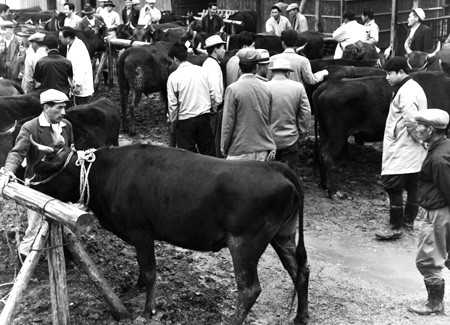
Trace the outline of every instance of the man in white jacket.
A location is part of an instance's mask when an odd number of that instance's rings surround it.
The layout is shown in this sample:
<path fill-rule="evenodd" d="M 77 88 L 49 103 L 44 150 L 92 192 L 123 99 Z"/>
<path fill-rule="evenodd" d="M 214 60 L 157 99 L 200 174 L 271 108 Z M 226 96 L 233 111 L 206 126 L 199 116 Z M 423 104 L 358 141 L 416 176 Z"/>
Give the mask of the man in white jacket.
<path fill-rule="evenodd" d="M 355 19 L 355 13 L 352 11 L 346 11 L 343 15 L 343 24 L 337 29 L 333 33 L 333 39 L 338 42 L 334 55 L 334 59 L 338 59 L 342 58 L 343 52 L 346 46 L 355 43 L 359 41 L 365 42 L 366 32 L 364 26 L 358 23 Z"/>
<path fill-rule="evenodd" d="M 59 34 L 60 39 L 63 44 L 68 46 L 67 55 L 67 59 L 71 61 L 73 69 L 73 92 L 75 99 L 75 105 L 85 104 L 89 102 L 94 92 L 93 75 L 90 56 L 84 42 L 76 37 L 74 29 L 69 27 L 64 27 Z"/>

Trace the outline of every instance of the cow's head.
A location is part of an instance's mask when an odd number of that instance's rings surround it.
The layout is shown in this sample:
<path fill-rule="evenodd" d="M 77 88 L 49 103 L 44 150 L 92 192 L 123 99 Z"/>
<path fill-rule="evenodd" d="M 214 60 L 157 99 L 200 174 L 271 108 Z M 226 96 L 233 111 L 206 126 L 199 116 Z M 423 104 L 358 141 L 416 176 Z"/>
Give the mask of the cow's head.
<path fill-rule="evenodd" d="M 348 45 L 345 48 L 342 57 L 342 59 L 351 60 L 355 60 L 359 61 L 364 60 L 371 60 L 378 59 L 378 54 L 377 54 L 375 46 L 374 46 L 370 44 L 359 41 L 356 42 L 356 43 Z"/>
<path fill-rule="evenodd" d="M 143 26 L 137 26 L 133 31 L 133 39 L 136 41 L 149 42 L 149 43 L 153 41 L 153 33 L 154 29 L 152 25 L 147 24 Z"/>
<path fill-rule="evenodd" d="M 127 39 L 129 40 L 133 38 L 133 33 L 134 27 L 131 23 L 131 22 L 126 23 L 128 24 L 122 24 L 117 27 L 116 34 L 117 38 L 122 39 Z"/>
<path fill-rule="evenodd" d="M 405 45 L 406 52 L 405 56 L 407 59 L 408 65 L 410 69 L 415 70 L 426 70 L 428 66 L 435 58 L 438 52 L 439 52 L 441 48 L 441 44 L 442 43 L 438 42 L 436 49 L 433 53 L 428 53 L 420 51 L 412 51 L 407 42 Z"/>

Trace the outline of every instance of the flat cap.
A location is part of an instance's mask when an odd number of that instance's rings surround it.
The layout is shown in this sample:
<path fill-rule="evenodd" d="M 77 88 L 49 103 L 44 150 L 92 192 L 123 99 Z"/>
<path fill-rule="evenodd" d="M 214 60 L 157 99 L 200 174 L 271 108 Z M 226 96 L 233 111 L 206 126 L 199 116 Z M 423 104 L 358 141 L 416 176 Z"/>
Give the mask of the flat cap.
<path fill-rule="evenodd" d="M 250 48 L 246 48 L 239 50 L 237 54 L 239 59 L 239 62 L 246 63 L 258 63 L 259 59 L 261 58 L 259 53 L 254 49 Z"/>
<path fill-rule="evenodd" d="M 146 0 L 147 3 L 156 3 L 156 0 Z"/>
<path fill-rule="evenodd" d="M 445 129 L 449 122 L 449 114 L 445 111 L 440 109 L 434 108 L 425 109 L 420 111 L 416 113 L 414 117 L 417 123 L 425 124 L 426 125 L 431 126 L 437 129 Z"/>
<path fill-rule="evenodd" d="M 291 3 L 291 5 L 290 3 L 286 9 L 287 12 L 294 9 L 299 9 L 299 5 L 296 3 Z"/>
<path fill-rule="evenodd" d="M 409 70 L 408 64 L 406 58 L 402 57 L 393 57 L 387 61 L 383 67 L 384 71 L 394 71 L 398 73 L 401 69 L 402 70 L 407 73 Z"/>
<path fill-rule="evenodd" d="M 256 49 L 260 56 L 259 62 L 258 63 L 266 64 L 270 62 L 270 56 L 269 52 L 265 49 Z"/>
<path fill-rule="evenodd" d="M 46 35 L 43 33 L 38 32 L 33 34 L 27 39 L 31 42 L 34 41 L 39 42 L 43 42 Z"/>
<path fill-rule="evenodd" d="M 0 22 L 0 27 L 3 28 L 14 28 L 15 26 L 15 24 L 11 21 L 4 21 Z"/>
<path fill-rule="evenodd" d="M 426 16 L 424 10 L 420 8 L 413 8 L 412 11 L 416 13 L 416 14 L 419 18 L 420 20 L 424 20 Z"/>
<path fill-rule="evenodd" d="M 205 40 L 205 48 L 211 47 L 214 46 L 221 44 L 226 44 L 226 42 L 222 40 L 222 38 L 218 35 L 214 35 L 209 37 Z"/>
<path fill-rule="evenodd" d="M 40 94 L 40 103 L 43 104 L 50 102 L 60 103 L 64 102 L 69 101 L 68 97 L 62 92 L 54 89 L 50 89 L 45 91 Z"/>
<path fill-rule="evenodd" d="M 140 0 L 132 0 L 132 5 L 140 4 Z"/>
<path fill-rule="evenodd" d="M 290 61 L 284 58 L 281 57 L 273 61 L 272 65 L 268 68 L 273 71 L 276 70 L 293 71 L 293 70 L 291 67 Z"/>

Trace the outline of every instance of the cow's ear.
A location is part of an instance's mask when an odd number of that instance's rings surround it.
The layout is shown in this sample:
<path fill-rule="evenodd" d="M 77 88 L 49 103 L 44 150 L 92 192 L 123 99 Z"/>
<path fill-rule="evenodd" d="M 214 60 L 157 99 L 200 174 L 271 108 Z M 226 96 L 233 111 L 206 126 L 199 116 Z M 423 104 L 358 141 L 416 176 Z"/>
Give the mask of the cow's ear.
<path fill-rule="evenodd" d="M 36 175 L 43 177 L 47 177 L 55 173 L 60 170 L 61 166 L 57 163 L 53 161 L 49 161 L 43 160 L 37 163 L 33 168 Z"/>

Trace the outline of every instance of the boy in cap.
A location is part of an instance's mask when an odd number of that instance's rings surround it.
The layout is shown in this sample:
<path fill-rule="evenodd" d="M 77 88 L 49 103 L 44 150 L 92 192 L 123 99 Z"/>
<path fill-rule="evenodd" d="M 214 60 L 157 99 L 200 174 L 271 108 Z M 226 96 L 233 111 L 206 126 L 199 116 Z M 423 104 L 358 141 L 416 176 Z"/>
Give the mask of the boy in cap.
<path fill-rule="evenodd" d="M 299 6 L 297 3 L 293 3 L 288 6 L 286 10 L 289 16 L 289 19 L 292 26 L 292 29 L 296 31 L 300 34 L 301 32 L 308 31 L 308 25 L 306 17 L 299 12 Z"/>
<path fill-rule="evenodd" d="M 155 6 L 156 0 L 146 0 L 146 4 L 145 5 L 140 11 L 138 23 L 138 25 L 157 24 L 158 24 L 161 18 L 161 13 Z"/>
<path fill-rule="evenodd" d="M 219 148 L 220 144 L 220 133 L 222 116 L 224 87 L 222 70 L 219 62 L 225 58 L 225 42 L 218 35 L 214 35 L 206 39 L 205 46 L 209 57 L 203 63 L 202 68 L 207 78 L 211 96 L 211 127 L 215 139 L 216 151 L 216 157 L 222 158 Z"/>
<path fill-rule="evenodd" d="M 271 7 L 271 16 L 266 22 L 266 32 L 274 34 L 278 36 L 281 36 L 282 31 L 292 28 L 291 24 L 288 19 L 284 16 L 280 15 L 282 10 L 279 6 L 275 5 Z"/>
<path fill-rule="evenodd" d="M 44 46 L 44 42 L 45 34 L 39 32 L 31 35 L 28 39 L 32 52 L 28 52 L 25 60 L 24 67 L 24 72 L 22 82 L 22 88 L 26 94 L 33 91 L 40 85 L 33 79 L 36 64 L 40 58 L 47 56 L 47 52 Z"/>
<path fill-rule="evenodd" d="M 390 210 L 390 221 L 386 227 L 374 234 L 378 240 L 394 240 L 400 238 L 402 234 L 401 228 L 413 229 L 415 219 L 418 212 L 417 194 L 419 174 L 426 152 L 424 148 L 416 137 L 415 125 L 411 123 L 413 115 L 419 111 L 427 109 L 427 98 L 421 86 L 409 77 L 407 61 L 402 57 L 394 57 L 387 62 L 384 67 L 387 74 L 386 78 L 388 82 L 395 89 L 391 102 L 384 132 L 381 179 L 384 189 L 389 194 Z M 403 206 L 403 190 L 407 190 L 407 198 L 405 208 Z"/>
<path fill-rule="evenodd" d="M 276 147 L 269 129 L 272 104 L 272 96 L 266 84 L 256 79 L 255 75 L 257 63 L 260 57 L 257 51 L 253 49 L 249 49 L 246 51 L 239 51 L 239 57 L 240 61 L 239 65 L 242 72 L 241 77 L 227 88 L 225 95 L 225 99 L 221 138 L 221 150 L 223 155 L 229 160 L 251 160 L 264 161 L 273 159 Z"/>
<path fill-rule="evenodd" d="M 40 102 L 44 111 L 37 117 L 23 124 L 17 137 L 14 148 L 8 154 L 5 165 L 1 170 L 0 187 L 0 192 L 10 180 L 15 178 L 14 174 L 26 158 L 27 165 L 25 171 L 25 178 L 31 178 L 34 174 L 33 169 L 36 163 L 44 158 L 44 154 L 37 149 L 32 143 L 30 137 L 36 142 L 41 145 L 48 146 L 58 142 L 63 142 L 68 148 L 74 143 L 72 127 L 71 123 L 64 118 L 66 103 L 69 99 L 63 92 L 54 89 L 50 89 L 40 93 Z M 24 236 L 18 248 L 20 257 L 22 261 L 29 253 L 33 242 L 40 227 L 42 216 L 37 212 L 27 209 L 28 226 Z"/>
<path fill-rule="evenodd" d="M 267 77 L 268 69 L 270 61 L 270 56 L 269 52 L 265 49 L 256 49 L 256 50 L 259 54 L 260 58 L 258 62 L 257 69 L 255 76 L 258 79 L 264 82 L 268 81 Z"/>
<path fill-rule="evenodd" d="M 276 144 L 276 155 L 275 160 L 287 163 L 289 167 L 295 171 L 298 161 L 298 156 L 299 152 L 297 143 L 300 135 L 308 133 L 307 132 L 311 116 L 311 111 L 310 106 L 304 86 L 300 83 L 289 79 L 288 74 L 293 71 L 288 60 L 282 57 L 275 60 L 269 69 L 273 72 L 273 78 L 266 84 L 272 95 L 272 112 L 270 122 L 271 133 Z"/>
<path fill-rule="evenodd" d="M 408 27 L 410 27 L 407 37 L 405 41 L 404 46 L 406 52 L 413 51 L 420 51 L 429 53 L 433 52 L 433 41 L 432 32 L 431 28 L 423 24 L 422 23 L 425 18 L 425 12 L 420 8 L 413 8 L 408 17 Z"/>
<path fill-rule="evenodd" d="M 446 136 L 449 119 L 449 113 L 439 109 L 420 110 L 415 116 L 417 135 L 421 141 L 428 144 L 428 152 L 421 168 L 419 180 L 419 204 L 428 211 L 423 221 L 420 233 L 416 265 L 423 277 L 428 294 L 428 300 L 420 304 L 410 306 L 409 311 L 422 315 L 439 314 L 444 314 L 444 305 L 445 281 L 442 275 L 443 266 L 450 268 L 449 254 L 450 250 L 450 141 Z"/>

